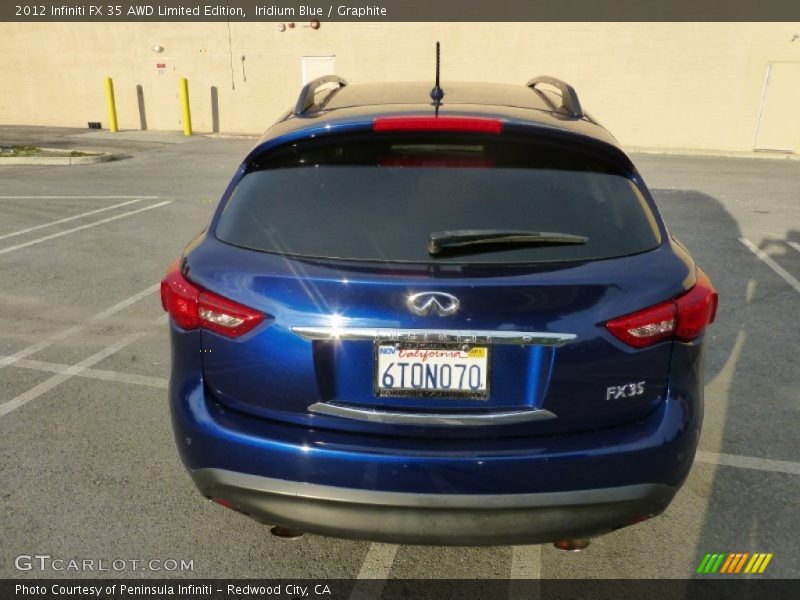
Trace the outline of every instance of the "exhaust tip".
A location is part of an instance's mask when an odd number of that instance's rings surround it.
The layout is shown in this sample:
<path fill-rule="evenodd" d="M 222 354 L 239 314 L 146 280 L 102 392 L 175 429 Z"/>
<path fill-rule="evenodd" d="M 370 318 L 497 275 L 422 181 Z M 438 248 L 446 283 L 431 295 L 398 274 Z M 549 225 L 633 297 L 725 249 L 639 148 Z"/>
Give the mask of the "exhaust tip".
<path fill-rule="evenodd" d="M 553 544 L 558 549 L 570 552 L 578 552 L 587 548 L 590 544 L 591 540 L 588 538 L 576 538 L 574 539 L 557 541 Z"/>
<path fill-rule="evenodd" d="M 296 540 L 301 538 L 304 534 L 303 532 L 297 529 L 292 528 L 278 525 L 279 526 L 274 526 L 270 529 L 270 533 L 274 536 L 282 539 L 291 540 Z"/>

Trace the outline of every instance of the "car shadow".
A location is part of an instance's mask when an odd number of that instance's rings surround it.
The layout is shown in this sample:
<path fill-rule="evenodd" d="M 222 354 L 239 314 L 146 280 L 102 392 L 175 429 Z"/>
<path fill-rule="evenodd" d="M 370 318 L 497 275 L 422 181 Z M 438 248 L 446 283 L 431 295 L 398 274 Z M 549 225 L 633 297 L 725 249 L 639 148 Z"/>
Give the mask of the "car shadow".
<path fill-rule="evenodd" d="M 670 234 L 687 248 L 698 266 L 708 275 L 718 292 L 720 299 L 716 320 L 708 331 L 705 358 L 705 380 L 707 384 L 715 379 L 728 361 L 734 348 L 739 330 L 732 325 L 731 315 L 738 314 L 743 304 L 746 290 L 746 278 L 738 276 L 732 277 L 728 261 L 731 256 L 748 254 L 739 240 L 742 234 L 736 221 L 718 200 L 704 193 L 691 190 L 656 189 L 651 190 Z"/>
<path fill-rule="evenodd" d="M 761 577 L 794 577 L 796 530 L 800 515 L 796 498 L 800 488 L 797 476 L 773 470 L 775 463 L 740 460 L 741 456 L 767 460 L 800 461 L 800 450 L 797 444 L 797 390 L 800 385 L 800 373 L 795 366 L 797 292 L 762 261 L 743 238 L 737 222 L 718 200 L 700 192 L 684 190 L 653 190 L 655 198 L 672 234 L 689 248 L 699 267 L 706 271 L 719 292 L 720 300 L 716 321 L 707 332 L 705 384 L 705 420 L 695 470 L 712 469 L 705 510 L 694 553 L 694 568 L 699 565 L 707 553 L 774 553 L 768 568 Z M 785 238 L 764 240 L 757 248 L 793 276 L 800 279 L 800 253 L 786 242 L 800 243 L 800 230 L 791 230 Z M 698 577 L 744 577 L 740 575 L 703 575 Z"/>

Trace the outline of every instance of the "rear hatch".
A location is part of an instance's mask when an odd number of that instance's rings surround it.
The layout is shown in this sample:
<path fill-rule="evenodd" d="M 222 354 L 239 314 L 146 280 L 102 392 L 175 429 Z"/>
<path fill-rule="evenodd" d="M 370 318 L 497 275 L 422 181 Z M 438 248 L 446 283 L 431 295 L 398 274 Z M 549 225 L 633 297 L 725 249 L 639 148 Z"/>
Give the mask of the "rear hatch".
<path fill-rule="evenodd" d="M 612 336 L 603 323 L 681 293 L 689 269 L 662 240 L 655 213 L 629 171 L 588 147 L 512 134 L 393 131 L 330 136 L 278 148 L 256 158 L 199 244 L 187 255 L 187 276 L 198 285 L 267 315 L 264 324 L 236 339 L 203 330 L 203 371 L 208 390 L 219 402 L 237 410 L 302 425 L 369 432 L 426 435 L 488 435 L 510 435 L 584 430 L 633 421 L 653 410 L 667 390 L 671 342 L 635 350 Z M 541 242 L 516 235 L 487 243 L 446 246 L 474 232 L 545 232 Z M 431 235 L 445 243 L 432 254 Z"/>

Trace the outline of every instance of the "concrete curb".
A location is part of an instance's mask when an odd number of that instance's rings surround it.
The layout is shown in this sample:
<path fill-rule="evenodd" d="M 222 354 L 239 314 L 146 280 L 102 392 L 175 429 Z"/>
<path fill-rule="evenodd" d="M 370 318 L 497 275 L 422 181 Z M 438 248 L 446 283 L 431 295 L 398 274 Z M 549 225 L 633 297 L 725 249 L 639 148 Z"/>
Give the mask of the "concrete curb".
<path fill-rule="evenodd" d="M 258 140 L 261 136 L 253 134 L 228 134 L 212 133 L 210 134 L 197 134 L 212 139 L 224 139 L 247 140 Z"/>
<path fill-rule="evenodd" d="M 93 153 L 88 156 L 69 156 L 67 155 L 75 150 L 68 150 L 41 148 L 42 151 L 65 154 L 65 156 L 37 156 L 15 157 L 0 157 L 0 166 L 27 165 L 50 166 L 70 166 L 99 163 L 112 160 L 116 157 L 109 153 Z"/>
<path fill-rule="evenodd" d="M 639 154 L 669 156 L 699 157 L 720 158 L 731 158 L 782 161 L 800 161 L 800 154 L 776 152 L 740 152 L 686 149 L 665 149 L 633 147 L 624 147 L 625 152 L 632 154 Z"/>

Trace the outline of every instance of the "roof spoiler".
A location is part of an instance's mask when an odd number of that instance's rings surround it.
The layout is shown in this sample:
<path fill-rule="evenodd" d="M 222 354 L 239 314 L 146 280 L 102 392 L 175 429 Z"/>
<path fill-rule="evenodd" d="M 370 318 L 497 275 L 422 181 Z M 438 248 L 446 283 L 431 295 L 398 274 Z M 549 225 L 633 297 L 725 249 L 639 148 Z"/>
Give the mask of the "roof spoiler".
<path fill-rule="evenodd" d="M 525 85 L 534 90 L 538 84 L 544 84 L 552 86 L 558 89 L 561 94 L 561 106 L 555 107 L 556 111 L 578 119 L 584 117 L 584 113 L 581 106 L 577 93 L 573 87 L 561 80 L 553 77 L 545 76 L 539 76 L 531 79 Z M 547 97 L 544 98 L 549 101 Z"/>
<path fill-rule="evenodd" d="M 329 84 L 336 84 L 338 89 L 347 85 L 346 80 L 336 75 L 327 75 L 315 79 L 305 84 L 300 93 L 293 112 L 294 116 L 302 116 L 310 107 L 314 105 L 315 93 L 322 87 Z"/>

